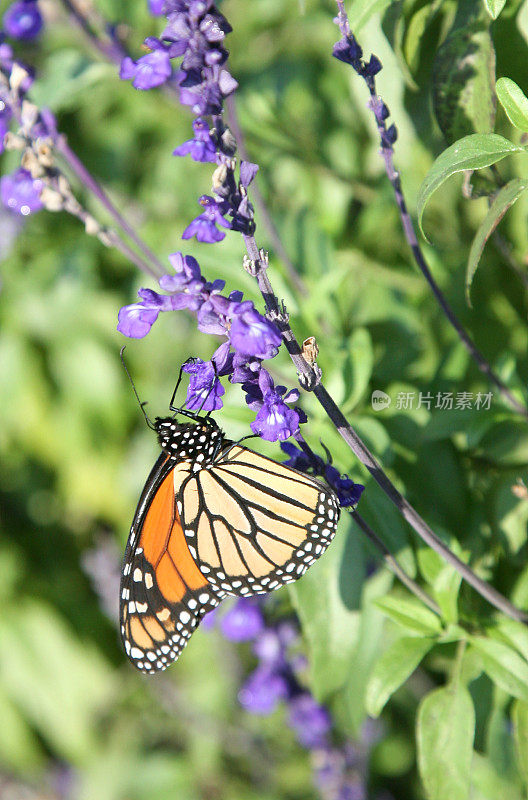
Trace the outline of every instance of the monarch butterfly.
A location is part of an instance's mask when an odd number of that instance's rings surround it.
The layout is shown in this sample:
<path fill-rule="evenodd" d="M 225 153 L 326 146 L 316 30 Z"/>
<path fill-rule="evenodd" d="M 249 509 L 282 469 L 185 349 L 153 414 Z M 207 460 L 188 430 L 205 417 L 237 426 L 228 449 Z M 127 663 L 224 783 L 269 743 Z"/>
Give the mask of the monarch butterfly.
<path fill-rule="evenodd" d="M 150 425 L 157 433 L 162 452 L 148 477 L 135 513 L 125 552 L 120 589 L 120 613 L 121 635 L 126 653 L 136 668 L 150 674 L 164 669 L 178 657 L 203 616 L 227 596 L 249 596 L 270 591 L 295 580 L 326 550 L 335 533 L 340 511 L 337 498 L 332 489 L 312 477 L 274 461 L 226 438 L 213 418 L 173 406 L 174 395 L 169 409 L 191 418 L 192 422 L 178 422 L 174 417 L 158 418 Z"/>

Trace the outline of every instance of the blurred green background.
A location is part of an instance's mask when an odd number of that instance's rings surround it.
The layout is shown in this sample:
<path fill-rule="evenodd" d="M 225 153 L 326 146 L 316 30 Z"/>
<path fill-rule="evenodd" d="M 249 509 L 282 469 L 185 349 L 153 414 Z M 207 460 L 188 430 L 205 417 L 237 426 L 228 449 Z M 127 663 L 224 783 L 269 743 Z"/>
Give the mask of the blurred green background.
<path fill-rule="evenodd" d="M 114 620 L 119 563 L 139 493 L 157 453 L 118 358 L 124 339 L 116 330 L 118 309 L 134 301 L 138 287 L 155 285 L 122 258 L 86 235 L 75 218 L 42 212 L 22 222 L 1 211 L 0 464 L 0 795 L 4 798 L 73 798 L 81 800 L 257 800 L 315 798 L 309 757 L 295 742 L 280 710 L 270 717 L 250 717 L 237 706 L 237 690 L 254 662 L 249 647 L 229 644 L 216 631 L 196 633 L 178 665 L 150 680 L 134 672 L 121 649 Z M 326 387 L 420 514 L 481 574 L 521 605 L 528 606 L 526 551 L 528 500 L 511 492 L 519 478 L 528 480 L 528 430 L 494 393 L 490 410 L 397 409 L 398 392 L 488 392 L 491 388 L 472 363 L 411 260 L 378 149 L 366 88 L 347 66 L 332 59 L 334 4 L 318 0 L 226 0 L 221 7 L 235 29 L 228 39 L 231 71 L 239 82 L 238 109 L 250 157 L 261 166 L 257 180 L 286 249 L 307 289 L 305 297 L 295 290 L 257 214 L 258 243 L 271 249 L 271 279 L 287 305 L 298 339 L 316 335 Z M 170 155 L 190 134 L 190 115 L 160 92 L 137 92 L 117 78 L 117 68 L 101 61 L 64 14 L 60 2 L 42 2 L 48 21 L 40 41 L 16 51 L 38 69 L 33 99 L 54 109 L 71 146 L 162 260 L 180 248 L 197 257 L 208 279 L 222 278 L 259 304 L 252 279 L 242 270 L 243 241 L 232 233 L 216 247 L 181 242 L 181 231 L 198 212 L 197 198 L 210 189 L 210 167 Z M 359 736 L 366 716 L 365 689 L 374 664 L 399 633 L 374 600 L 384 595 L 405 596 L 383 568 L 371 571 L 377 556 L 344 513 L 336 543 L 291 593 L 282 590 L 282 608 L 299 608 L 311 667 L 306 682 L 334 710 L 337 741 Z M 486 213 L 486 199 L 463 200 L 460 178 L 451 179 L 435 194 L 425 213 L 426 253 L 437 281 L 481 350 L 511 387 L 527 386 L 526 285 L 491 241 L 474 282 L 472 310 L 464 302 L 464 268 L 475 229 Z M 428 168 L 446 144 L 432 110 L 433 58 L 453 19 L 457 3 L 397 2 L 351 3 L 351 20 L 367 55 L 374 51 L 385 65 L 378 83 L 400 133 L 395 156 L 411 211 Z M 458 581 L 435 556 L 417 543 L 397 513 L 357 463 L 312 397 L 304 394 L 305 436 L 318 452 L 322 439 L 339 469 L 367 485 L 359 510 L 408 571 L 443 599 L 444 617 L 456 622 Z M 418 800 L 425 795 L 417 774 L 414 726 L 419 700 L 448 675 L 456 645 L 438 646 L 382 713 L 382 736 L 371 752 L 368 799 L 386 791 L 397 800 Z M 472 798 L 523 798 L 521 774 L 513 756 L 508 694 L 467 662 L 477 714 Z M 151 415 L 165 414 L 180 364 L 191 355 L 208 358 L 218 342 L 198 332 L 190 315 L 162 314 L 147 339 L 127 343 L 127 360 L 138 390 Z M 491 30 L 497 53 L 497 72 L 528 88 L 528 5 L 511 0 Z M 147 14 L 146 1 L 100 0 L 97 7 L 111 20 L 125 23 L 129 46 L 138 54 L 143 37 L 161 29 Z M 525 194 L 509 212 L 501 228 L 521 272 L 526 269 L 528 201 Z M 245 435 L 252 417 L 237 386 L 228 388 L 219 423 L 233 437 Z M 293 387 L 296 374 L 284 353 L 271 364 L 275 380 Z M 472 591 L 460 589 L 464 616 L 490 614 Z M 504 180 L 527 171 L 523 153 L 498 165 Z M 383 412 L 371 409 L 371 392 L 387 391 L 393 403 Z M 517 142 L 521 137 L 499 110 L 495 129 Z M 106 219 L 79 185 L 78 196 L 100 219 Z M 2 155 L 2 173 L 16 168 L 16 153 Z M 255 447 L 280 458 L 279 446 L 256 442 Z"/>

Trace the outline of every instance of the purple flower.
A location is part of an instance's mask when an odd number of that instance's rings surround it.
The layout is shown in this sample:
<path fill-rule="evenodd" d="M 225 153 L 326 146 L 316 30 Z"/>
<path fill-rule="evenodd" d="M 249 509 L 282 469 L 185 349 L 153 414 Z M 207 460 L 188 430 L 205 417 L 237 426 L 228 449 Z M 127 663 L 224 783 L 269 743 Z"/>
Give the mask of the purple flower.
<path fill-rule="evenodd" d="M 4 144 L 3 142 L 5 135 L 8 131 L 10 126 L 10 122 L 12 117 L 12 113 L 11 109 L 0 100 L 0 108 L 3 104 L 3 108 L 0 111 L 0 155 L 4 150 Z"/>
<path fill-rule="evenodd" d="M 204 212 L 193 220 L 187 227 L 182 235 L 182 239 L 189 239 L 195 236 L 198 241 L 206 243 L 212 243 L 220 241 L 225 238 L 225 233 L 216 229 L 216 224 L 219 224 L 226 228 L 231 228 L 230 222 L 223 216 L 224 204 L 216 201 L 210 196 L 205 195 L 200 198 L 200 203 L 204 208 Z"/>
<path fill-rule="evenodd" d="M 218 410 L 222 407 L 223 403 L 221 399 L 225 392 L 224 388 L 216 375 L 214 367 L 211 361 L 204 362 L 200 359 L 196 359 L 184 365 L 182 370 L 190 375 L 186 401 L 186 405 L 189 410 L 204 411 L 209 411 Z"/>
<path fill-rule="evenodd" d="M 166 82 L 171 74 L 171 67 L 169 54 L 162 50 L 157 50 L 142 57 L 135 63 L 130 57 L 126 57 L 121 61 L 120 78 L 124 80 L 133 80 L 133 86 L 139 90 L 147 90 L 158 86 Z"/>
<path fill-rule="evenodd" d="M 260 635 L 264 628 L 264 622 L 262 613 L 257 603 L 247 598 L 241 598 L 223 615 L 220 625 L 223 635 L 228 639 L 236 642 L 249 641 Z"/>
<path fill-rule="evenodd" d="M 283 676 L 265 666 L 259 666 L 250 676 L 239 692 L 238 697 L 240 704 L 248 711 L 255 714 L 267 715 L 272 713 L 279 702 L 287 697 L 288 691 L 287 682 Z"/>
<path fill-rule="evenodd" d="M 289 717 L 289 724 L 295 732 L 300 743 L 309 750 L 325 746 L 328 734 L 331 728 L 331 719 L 326 709 L 317 703 L 309 693 L 302 693 L 293 698 L 290 702 Z"/>
<path fill-rule="evenodd" d="M 154 16 L 161 16 L 164 12 L 165 0 L 148 0 L 148 5 L 150 13 Z"/>
<path fill-rule="evenodd" d="M 173 155 L 180 156 L 184 156 L 190 154 L 193 159 L 198 162 L 216 162 L 216 147 L 211 137 L 207 123 L 199 118 L 193 122 L 194 138 L 185 142 L 173 151 Z"/>
<path fill-rule="evenodd" d="M 254 421 L 250 426 L 253 432 L 259 435 L 264 439 L 270 441 L 285 440 L 298 431 L 299 427 L 299 414 L 285 405 L 289 397 L 298 399 L 298 390 L 292 390 L 283 399 L 282 395 L 286 391 L 285 387 L 275 387 L 272 378 L 266 370 L 262 369 L 259 375 L 259 388 L 262 395 L 262 404 Z M 250 404 L 255 401 L 250 400 Z"/>
<path fill-rule="evenodd" d="M 318 456 L 314 454 L 313 459 L 308 456 L 302 449 L 298 448 L 292 442 L 281 442 L 280 446 L 283 451 L 289 455 L 289 458 L 284 461 L 284 464 L 300 471 L 308 471 L 312 468 L 316 468 L 316 474 L 322 474 L 324 470 L 325 464 L 323 460 Z"/>
<path fill-rule="evenodd" d="M 337 495 L 341 506 L 346 507 L 357 505 L 365 487 L 356 483 L 346 475 L 341 476 L 336 468 L 329 464 L 325 468 L 325 477 L 329 484 L 335 491 Z"/>
<path fill-rule="evenodd" d="M 182 252 L 179 252 L 169 255 L 169 260 L 177 275 L 164 275 L 159 280 L 160 287 L 167 291 L 181 291 L 187 287 L 196 283 L 202 286 L 205 282 L 201 275 L 200 267 L 196 259 L 191 256 L 183 256 Z"/>
<path fill-rule="evenodd" d="M 142 338 L 147 335 L 158 316 L 160 311 L 165 311 L 172 310 L 173 306 L 170 297 L 162 296 L 151 290 L 147 289 L 140 289 L 137 294 L 141 299 L 140 303 L 128 305 L 121 308 L 118 315 L 118 324 L 117 329 L 123 334 L 131 338 Z"/>
<path fill-rule="evenodd" d="M 42 29 L 43 21 L 36 0 L 17 0 L 6 11 L 3 18 L 3 23 L 5 31 L 11 38 L 23 40 L 30 40 L 36 37 Z"/>
<path fill-rule="evenodd" d="M 238 353 L 263 359 L 274 358 L 281 343 L 281 336 L 276 326 L 256 311 L 253 306 L 242 303 L 240 308 L 235 312 L 230 331 L 230 339 L 234 350 Z"/>
<path fill-rule="evenodd" d="M 348 37 L 344 37 L 333 46 L 333 56 L 338 59 L 353 66 L 356 70 L 360 65 L 360 61 L 362 57 L 363 53 L 362 49 L 354 37 L 351 35 Z"/>
<path fill-rule="evenodd" d="M 43 208 L 43 205 L 40 199 L 40 194 L 44 186 L 43 182 L 39 179 L 33 179 L 28 171 L 23 169 L 19 169 L 11 174 L 3 176 L 0 180 L 0 197 L 5 206 L 15 212 L 24 216 L 27 216 Z"/>

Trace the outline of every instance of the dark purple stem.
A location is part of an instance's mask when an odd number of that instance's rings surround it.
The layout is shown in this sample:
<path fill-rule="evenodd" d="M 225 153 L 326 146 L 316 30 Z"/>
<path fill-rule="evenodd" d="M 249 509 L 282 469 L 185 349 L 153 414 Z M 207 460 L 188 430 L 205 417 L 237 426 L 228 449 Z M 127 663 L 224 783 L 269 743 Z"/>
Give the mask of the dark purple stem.
<path fill-rule="evenodd" d="M 491 366 L 480 352 L 456 316 L 433 276 L 420 248 L 411 218 L 407 209 L 401 185 L 400 175 L 394 166 L 392 145 L 387 135 L 386 117 L 373 111 L 381 142 L 381 152 L 385 165 L 385 169 L 390 182 L 393 187 L 404 233 L 414 258 L 444 313 L 478 367 L 498 389 L 503 398 L 520 414 L 528 419 L 528 410 L 513 395 L 501 379 L 496 375 Z M 344 5 L 344 0 L 336 0 L 338 8 L 337 20 L 342 35 L 349 40 L 354 40 Z M 366 83 L 373 101 L 380 101 L 377 95 L 374 75 L 365 73 L 363 69 L 358 69 L 353 65 L 357 72 L 362 76 Z"/>

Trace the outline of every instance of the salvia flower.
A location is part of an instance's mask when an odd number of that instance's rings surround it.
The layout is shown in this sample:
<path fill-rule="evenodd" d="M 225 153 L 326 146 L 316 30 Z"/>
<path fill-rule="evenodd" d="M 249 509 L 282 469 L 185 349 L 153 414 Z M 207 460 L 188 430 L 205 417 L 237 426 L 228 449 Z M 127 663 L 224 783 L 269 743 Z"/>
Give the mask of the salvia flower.
<path fill-rule="evenodd" d="M 264 629 L 264 618 L 259 604 L 252 599 L 248 598 L 240 598 L 235 603 L 222 617 L 220 627 L 223 634 L 229 640 L 238 642 L 245 641 L 249 641 L 261 634 Z"/>
<path fill-rule="evenodd" d="M 292 390 L 283 398 L 287 388 L 280 386 L 275 387 L 271 376 L 265 369 L 261 369 L 258 380 L 258 388 L 253 384 L 244 389 L 249 392 L 246 401 L 254 409 L 255 404 L 260 405 L 256 418 L 250 425 L 252 431 L 268 441 L 285 440 L 297 432 L 299 428 L 299 414 L 293 409 L 288 408 L 286 402 L 294 402 L 298 400 L 299 395 L 297 390 Z"/>
<path fill-rule="evenodd" d="M 288 684 L 284 677 L 279 673 L 265 666 L 261 666 L 254 671 L 239 691 L 238 698 L 241 705 L 251 713 L 262 715 L 269 715 L 275 710 L 279 702 L 286 699 L 288 694 Z"/>
<path fill-rule="evenodd" d="M 225 228 L 231 228 L 231 223 L 222 215 L 225 208 L 224 203 L 216 201 L 211 197 L 207 195 L 203 195 L 200 199 L 200 203 L 204 209 L 204 212 L 193 220 L 187 227 L 182 235 L 182 239 L 189 239 L 195 236 L 198 242 L 211 243 L 221 241 L 225 238 L 225 234 L 216 227 L 217 223 Z"/>
<path fill-rule="evenodd" d="M 173 151 L 173 155 L 180 156 L 191 155 L 192 159 L 198 162 L 216 162 L 216 147 L 209 130 L 209 127 L 205 121 L 200 118 L 193 121 L 194 138 L 185 142 Z"/>
<path fill-rule="evenodd" d="M 171 74 L 171 65 L 169 55 L 163 50 L 156 50 L 140 58 L 135 62 L 129 56 L 125 57 L 121 63 L 120 72 L 120 78 L 124 80 L 132 80 L 134 88 L 141 90 L 147 90 L 161 85 L 167 81 Z"/>
<path fill-rule="evenodd" d="M 303 692 L 292 698 L 289 705 L 289 725 L 294 731 L 299 742 L 307 749 L 312 749 L 323 747 L 327 742 L 327 737 L 331 728 L 331 720 L 326 708 L 317 703 L 311 694 L 307 692 Z"/>
<path fill-rule="evenodd" d="M 24 40 L 28 41 L 34 39 L 41 31 L 43 24 L 43 20 L 38 7 L 36 0 L 17 0 L 6 11 L 3 18 L 3 24 L 6 34 L 13 39 Z"/>
<path fill-rule="evenodd" d="M 27 216 L 43 208 L 43 204 L 40 198 L 40 194 L 45 186 L 40 179 L 33 179 L 30 173 L 26 170 L 20 168 L 13 173 L 8 175 L 4 175 L 0 180 L 0 197 L 5 206 L 15 212 L 23 216 Z"/>
<path fill-rule="evenodd" d="M 4 138 L 9 129 L 12 117 L 12 112 L 9 106 L 7 106 L 0 98 L 0 155 L 4 150 Z"/>
<path fill-rule="evenodd" d="M 190 375 L 186 401 L 186 406 L 189 410 L 200 411 L 210 411 L 219 410 L 223 404 L 220 398 L 224 395 L 225 390 L 217 376 L 213 363 L 210 361 L 205 362 L 200 359 L 194 359 L 184 365 L 182 370 Z"/>
<path fill-rule="evenodd" d="M 173 309 L 172 298 L 158 294 L 150 289 L 139 289 L 138 294 L 141 300 L 141 303 L 132 304 L 121 308 L 118 315 L 118 324 L 117 329 L 126 336 L 133 338 L 142 338 L 148 334 L 152 326 L 157 319 L 160 311 L 167 311 Z"/>
<path fill-rule="evenodd" d="M 154 16 L 161 16 L 164 12 L 165 0 L 148 0 L 148 5 L 150 13 Z"/>
<path fill-rule="evenodd" d="M 233 320 L 230 331 L 230 337 L 234 350 L 240 353 L 262 359 L 274 358 L 281 343 L 281 336 L 276 326 L 256 311 L 252 304 L 241 304 Z"/>

